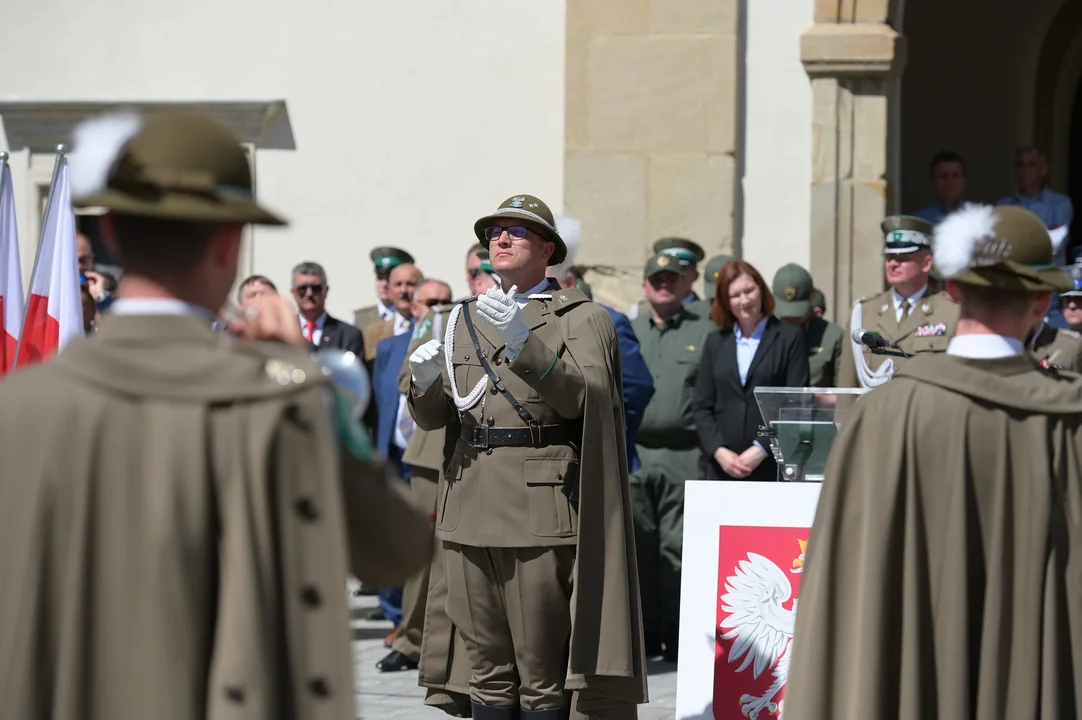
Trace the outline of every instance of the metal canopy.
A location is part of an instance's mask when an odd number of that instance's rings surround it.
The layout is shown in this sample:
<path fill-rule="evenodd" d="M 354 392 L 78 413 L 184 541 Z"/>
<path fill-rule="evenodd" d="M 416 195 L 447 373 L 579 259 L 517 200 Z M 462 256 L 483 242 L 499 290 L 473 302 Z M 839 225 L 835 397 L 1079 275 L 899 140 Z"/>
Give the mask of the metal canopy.
<path fill-rule="evenodd" d="M 33 152 L 54 152 L 58 144 L 70 144 L 74 127 L 84 120 L 106 112 L 124 109 L 146 114 L 180 110 L 205 114 L 216 118 L 232 129 L 242 140 L 258 149 L 295 150 L 296 146 L 285 100 L 268 101 L 204 102 L 58 102 L 0 101 L 0 113 L 6 133 L 9 150 L 16 151 L 29 149 Z"/>

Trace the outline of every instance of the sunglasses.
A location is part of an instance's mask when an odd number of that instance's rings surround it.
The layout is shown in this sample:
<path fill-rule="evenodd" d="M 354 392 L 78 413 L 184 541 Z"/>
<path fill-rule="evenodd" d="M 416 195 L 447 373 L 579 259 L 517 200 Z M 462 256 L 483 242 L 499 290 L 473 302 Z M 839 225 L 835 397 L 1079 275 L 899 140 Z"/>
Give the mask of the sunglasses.
<path fill-rule="evenodd" d="M 510 237 L 517 239 L 525 239 L 532 230 L 524 226 L 511 226 L 509 227 L 490 227 L 486 228 L 485 233 L 486 238 L 490 241 L 496 240 L 501 236 L 503 232 L 507 232 Z"/>
<path fill-rule="evenodd" d="M 310 292 L 314 295 L 321 294 L 324 290 L 324 285 L 320 284 L 302 284 L 304 285 L 299 285 L 294 288 L 295 292 L 302 296 Z"/>
<path fill-rule="evenodd" d="M 452 299 L 449 297 L 445 298 L 431 298 L 420 302 L 428 308 L 441 304 L 448 304 L 452 303 Z"/>

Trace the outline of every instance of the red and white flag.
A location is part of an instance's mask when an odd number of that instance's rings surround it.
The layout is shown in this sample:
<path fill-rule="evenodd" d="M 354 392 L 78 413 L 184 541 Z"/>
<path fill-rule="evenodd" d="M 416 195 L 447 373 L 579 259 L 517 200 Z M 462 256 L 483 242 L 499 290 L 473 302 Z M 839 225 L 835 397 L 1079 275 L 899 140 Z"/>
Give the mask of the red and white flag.
<path fill-rule="evenodd" d="M 0 343 L 0 375 L 6 374 L 13 368 L 15 355 L 23 321 L 24 301 L 16 217 L 10 171 L 6 162 L 0 159 L 0 332 Z"/>
<path fill-rule="evenodd" d="M 75 218 L 71 200 L 70 173 L 67 158 L 61 155 L 57 160 L 59 164 L 51 192 L 30 290 L 18 353 L 17 367 L 41 362 L 59 350 L 71 339 L 84 334 L 82 304 L 77 257 Z"/>

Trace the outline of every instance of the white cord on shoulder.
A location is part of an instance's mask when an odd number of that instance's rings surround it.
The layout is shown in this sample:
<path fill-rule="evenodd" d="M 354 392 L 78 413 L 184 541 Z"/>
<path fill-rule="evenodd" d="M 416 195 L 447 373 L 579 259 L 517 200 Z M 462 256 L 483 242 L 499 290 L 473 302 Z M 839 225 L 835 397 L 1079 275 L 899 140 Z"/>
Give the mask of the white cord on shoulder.
<path fill-rule="evenodd" d="M 452 360 L 453 356 L 454 338 L 458 320 L 463 308 L 463 304 L 456 304 L 449 315 L 444 339 L 444 351 L 446 367 L 454 401 L 457 409 L 463 412 L 474 406 L 483 395 L 488 383 L 488 377 L 486 373 L 470 393 L 465 398 L 458 393 Z"/>
<path fill-rule="evenodd" d="M 882 386 L 892 378 L 894 371 L 894 363 L 892 358 L 887 357 L 877 370 L 872 371 L 863 351 L 863 347 L 850 337 L 849 341 L 852 345 L 855 366 L 860 384 L 865 388 L 870 389 Z M 850 328 L 861 328 L 863 323 L 862 302 L 859 298 L 853 306 L 850 321 Z"/>

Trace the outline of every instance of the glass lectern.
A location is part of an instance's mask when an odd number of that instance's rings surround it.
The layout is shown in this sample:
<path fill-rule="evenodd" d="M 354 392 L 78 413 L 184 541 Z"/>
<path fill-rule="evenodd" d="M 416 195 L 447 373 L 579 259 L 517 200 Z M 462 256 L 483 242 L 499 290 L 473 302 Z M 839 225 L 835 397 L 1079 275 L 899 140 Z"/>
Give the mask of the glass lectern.
<path fill-rule="evenodd" d="M 855 402 L 869 390 L 864 389 L 828 388 L 756 387 L 754 391 L 764 422 L 761 432 L 761 438 L 769 441 L 769 446 L 779 468 L 779 480 L 789 482 L 822 482 L 831 445 Z"/>

